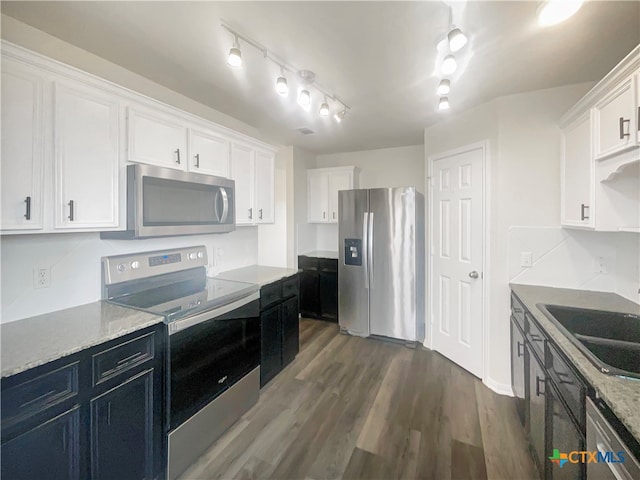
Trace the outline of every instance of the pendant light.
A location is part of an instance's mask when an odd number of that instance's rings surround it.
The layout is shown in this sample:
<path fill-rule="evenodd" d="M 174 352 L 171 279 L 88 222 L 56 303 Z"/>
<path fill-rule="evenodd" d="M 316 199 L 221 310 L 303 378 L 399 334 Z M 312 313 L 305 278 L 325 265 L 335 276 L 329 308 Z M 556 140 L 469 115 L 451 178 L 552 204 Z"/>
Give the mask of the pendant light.
<path fill-rule="evenodd" d="M 448 99 L 448 97 L 441 97 L 438 106 L 439 111 L 440 110 L 448 110 L 450 107 Z"/>
<path fill-rule="evenodd" d="M 284 75 L 284 69 L 281 65 L 281 75 L 277 78 L 276 83 L 276 89 L 277 93 L 283 96 L 289 95 L 288 94 L 289 90 L 287 80 L 285 76 Z"/>
<path fill-rule="evenodd" d="M 319 114 L 322 116 L 328 116 L 329 114 L 329 108 L 326 97 L 325 95 L 323 103 L 321 105 L 319 110 Z"/>
<path fill-rule="evenodd" d="M 242 58 L 241 51 L 239 47 L 239 42 L 237 36 L 235 36 L 234 44 L 230 50 L 227 61 L 228 65 L 234 68 L 240 68 L 242 64 Z"/>
<path fill-rule="evenodd" d="M 307 109 L 310 107 L 311 103 L 311 97 L 309 91 L 305 89 L 302 89 L 298 94 L 298 104 L 302 107 Z"/>
<path fill-rule="evenodd" d="M 444 75 L 450 75 L 452 74 L 456 71 L 457 67 L 457 63 L 454 56 L 452 55 L 447 55 L 444 59 L 441 66 L 441 70 Z"/>
<path fill-rule="evenodd" d="M 458 28 L 454 26 L 449 32 L 447 36 L 449 47 L 452 52 L 456 52 L 460 50 L 467 43 L 468 39 L 466 35 Z"/>
<path fill-rule="evenodd" d="M 440 83 L 437 90 L 437 94 L 440 95 L 447 95 L 450 91 L 450 80 L 446 79 L 442 79 Z"/>
<path fill-rule="evenodd" d="M 344 111 L 338 112 L 334 115 L 334 119 L 337 123 L 341 123 L 341 122 L 344 117 L 346 113 L 346 108 Z"/>

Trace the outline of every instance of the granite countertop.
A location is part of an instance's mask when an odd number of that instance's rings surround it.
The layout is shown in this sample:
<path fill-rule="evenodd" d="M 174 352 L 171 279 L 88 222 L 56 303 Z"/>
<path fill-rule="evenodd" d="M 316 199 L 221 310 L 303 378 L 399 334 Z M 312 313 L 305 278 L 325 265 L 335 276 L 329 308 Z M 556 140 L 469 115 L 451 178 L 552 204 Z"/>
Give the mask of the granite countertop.
<path fill-rule="evenodd" d="M 220 279 L 257 284 L 263 286 L 293 275 L 298 273 L 297 269 L 255 265 L 219 273 L 215 278 Z"/>
<path fill-rule="evenodd" d="M 298 255 L 303 256 L 318 258 L 337 259 L 335 260 L 339 259 L 339 252 L 337 251 L 323 250 L 316 250 L 318 251 L 314 251 L 300 254 Z"/>
<path fill-rule="evenodd" d="M 640 416 L 637 411 L 640 404 L 640 380 L 626 379 L 601 373 L 541 311 L 536 307 L 537 303 L 551 304 L 605 310 L 626 313 L 640 314 L 640 305 L 624 298 L 616 294 L 546 287 L 512 284 L 511 289 L 549 335 L 573 363 L 577 369 L 591 385 L 629 431 L 633 435 L 640 441 Z"/>
<path fill-rule="evenodd" d="M 163 323 L 163 317 L 128 308 L 121 307 L 101 301 L 7 323 L 0 325 L 1 363 L 1 377 L 7 377 L 91 347 L 159 323 Z"/>

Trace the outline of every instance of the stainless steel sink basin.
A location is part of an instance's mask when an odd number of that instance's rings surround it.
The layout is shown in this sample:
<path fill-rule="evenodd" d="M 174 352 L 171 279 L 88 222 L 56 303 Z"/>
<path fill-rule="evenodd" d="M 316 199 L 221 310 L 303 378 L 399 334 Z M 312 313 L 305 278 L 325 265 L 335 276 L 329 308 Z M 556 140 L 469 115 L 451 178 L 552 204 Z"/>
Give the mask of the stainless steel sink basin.
<path fill-rule="evenodd" d="M 537 306 L 582 353 L 602 372 L 608 374 L 640 378 L 640 316 L 636 315 L 553 305 L 538 304 Z"/>

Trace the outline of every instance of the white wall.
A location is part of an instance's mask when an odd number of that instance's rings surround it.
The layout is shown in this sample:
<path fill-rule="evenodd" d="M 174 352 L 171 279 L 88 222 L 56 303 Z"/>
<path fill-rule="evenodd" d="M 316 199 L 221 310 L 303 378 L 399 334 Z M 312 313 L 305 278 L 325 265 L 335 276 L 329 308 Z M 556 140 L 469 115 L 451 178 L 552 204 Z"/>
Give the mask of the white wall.
<path fill-rule="evenodd" d="M 489 234 L 487 283 L 488 299 L 486 362 L 484 382 L 499 392 L 510 392 L 509 317 L 509 229 L 513 226 L 559 226 L 559 191 L 560 129 L 556 126 L 561 116 L 588 91 L 592 84 L 585 83 L 503 97 L 460 114 L 452 113 L 448 119 L 425 130 L 425 157 L 489 139 L 488 198 L 488 230 Z"/>
<path fill-rule="evenodd" d="M 317 168 L 345 166 L 358 166 L 357 177 L 357 188 L 368 188 L 414 186 L 420 192 L 424 194 L 424 184 L 423 180 L 425 168 L 424 159 L 424 149 L 423 145 L 409 146 L 323 155 L 317 155 Z"/>
<path fill-rule="evenodd" d="M 258 263 L 258 242 L 257 227 L 241 227 L 235 231 L 227 234 L 173 237 L 142 240 L 101 240 L 98 233 L 74 233 L 4 236 L 0 238 L 2 258 L 1 273 L 2 283 L 1 302 L 2 307 L 0 322 L 7 322 L 36 315 L 96 301 L 101 298 L 101 257 L 120 254 L 206 244 L 209 259 L 213 258 L 214 248 L 221 249 L 222 255 L 217 255 L 216 271 L 223 271 Z M 46 267 L 51 268 L 51 286 L 47 288 L 33 289 L 33 268 Z"/>
<path fill-rule="evenodd" d="M 310 252 L 317 249 L 317 225 L 307 223 L 307 169 L 316 168 L 316 156 L 314 153 L 295 147 L 293 149 L 293 175 L 294 193 L 293 197 L 294 205 L 295 260 L 295 266 L 297 266 L 297 258 L 298 254 Z"/>
<path fill-rule="evenodd" d="M 543 285 L 555 287 L 616 293 L 635 302 L 640 304 L 640 236 L 636 233 L 624 233 L 594 232 L 557 227 L 512 227 L 509 231 L 509 277 L 511 282 L 529 285 Z M 531 252 L 533 260 L 532 267 L 522 267 L 520 257 L 522 252 Z"/>

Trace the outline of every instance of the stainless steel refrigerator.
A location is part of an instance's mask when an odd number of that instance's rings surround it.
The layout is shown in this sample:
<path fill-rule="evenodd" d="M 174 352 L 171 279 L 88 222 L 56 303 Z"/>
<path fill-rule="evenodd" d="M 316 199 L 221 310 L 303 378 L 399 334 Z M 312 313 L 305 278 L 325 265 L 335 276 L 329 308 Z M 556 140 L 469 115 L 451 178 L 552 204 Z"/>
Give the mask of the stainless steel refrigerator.
<path fill-rule="evenodd" d="M 339 192 L 339 265 L 338 269 L 339 321 L 341 330 L 357 336 L 367 336 L 374 335 L 395 338 L 411 342 L 424 340 L 424 269 L 424 197 L 413 187 L 347 190 Z"/>

